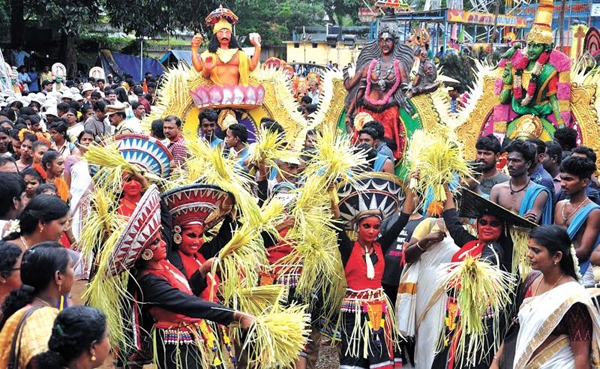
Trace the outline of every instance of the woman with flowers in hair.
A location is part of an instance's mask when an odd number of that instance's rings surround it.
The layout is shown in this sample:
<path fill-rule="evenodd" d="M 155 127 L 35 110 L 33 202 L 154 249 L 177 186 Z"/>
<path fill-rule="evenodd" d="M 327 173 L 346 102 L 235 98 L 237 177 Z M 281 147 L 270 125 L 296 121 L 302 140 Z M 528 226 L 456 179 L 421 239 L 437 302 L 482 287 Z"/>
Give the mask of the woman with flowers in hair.
<path fill-rule="evenodd" d="M 568 233 L 558 226 L 543 226 L 534 229 L 529 233 L 528 248 L 528 257 L 534 271 L 527 277 L 520 290 L 524 293 L 517 320 L 519 328 L 516 340 L 505 341 L 494 358 L 491 368 L 584 368 L 597 367 L 600 362 L 600 317 L 588 293 L 579 281 L 580 277 L 577 272 L 579 267 Z"/>

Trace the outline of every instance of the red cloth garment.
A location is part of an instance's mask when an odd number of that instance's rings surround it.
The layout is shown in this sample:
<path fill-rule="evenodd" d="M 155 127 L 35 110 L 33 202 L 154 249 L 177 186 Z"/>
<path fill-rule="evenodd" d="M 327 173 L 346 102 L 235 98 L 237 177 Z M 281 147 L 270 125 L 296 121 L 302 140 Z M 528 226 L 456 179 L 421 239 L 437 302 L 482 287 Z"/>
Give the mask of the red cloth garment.
<path fill-rule="evenodd" d="M 384 110 L 383 112 L 378 113 L 374 112 L 363 106 L 358 106 L 356 114 L 363 112 L 370 114 L 373 118 L 375 120 L 381 123 L 384 127 L 385 133 L 385 137 L 392 139 L 396 144 L 397 148 L 394 152 L 394 156 L 397 160 L 401 159 L 406 148 L 406 132 L 404 127 L 400 120 L 400 115 L 397 106 L 393 106 Z"/>
<path fill-rule="evenodd" d="M 454 254 L 451 260 L 453 263 L 457 262 L 461 262 L 465 260 L 468 255 L 474 258 L 478 258 L 481 256 L 485 243 L 481 242 L 478 240 L 474 240 L 469 242 L 468 242 L 461 247 L 461 249 Z"/>
<path fill-rule="evenodd" d="M 345 272 L 348 288 L 354 290 L 374 289 L 373 290 L 381 288 L 383 275 L 385 267 L 384 256 L 380 244 L 376 242 L 373 243 L 373 251 L 377 260 L 373 262 L 375 274 L 374 279 L 367 279 L 367 268 L 365 256 L 365 250 L 361 246 L 359 242 L 355 242 L 351 255 L 345 267 Z"/>
<path fill-rule="evenodd" d="M 179 250 L 177 250 L 180 256 L 184 267 L 186 272 L 186 276 L 189 280 L 193 274 L 197 272 L 202 265 L 207 260 L 198 252 L 193 256 L 189 256 Z M 218 299 L 216 293 L 220 283 L 220 280 L 218 276 L 207 275 L 206 277 L 207 287 L 200 295 L 201 298 L 207 301 L 218 302 Z M 212 299 L 210 299 L 212 290 Z"/>

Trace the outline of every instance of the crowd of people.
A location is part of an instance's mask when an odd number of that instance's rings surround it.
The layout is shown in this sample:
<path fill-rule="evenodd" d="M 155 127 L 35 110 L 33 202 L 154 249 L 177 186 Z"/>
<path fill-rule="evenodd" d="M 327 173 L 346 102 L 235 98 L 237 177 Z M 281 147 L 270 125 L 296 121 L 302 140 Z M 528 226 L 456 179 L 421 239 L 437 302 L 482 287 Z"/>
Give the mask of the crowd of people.
<path fill-rule="evenodd" d="M 257 317 L 232 305 L 220 288 L 227 276 L 215 274 L 218 255 L 245 226 L 233 207 L 245 205 L 231 192 L 210 184 L 193 182 L 167 191 L 159 186 L 189 171 L 196 143 L 183 134 L 184 117 L 172 115 L 144 124 L 156 101 L 156 82 L 149 78 L 143 86 L 130 81 L 115 85 L 101 79 L 84 82 L 40 80 L 41 92 L 5 100 L 0 106 L 0 270 L 0 368 L 90 368 L 102 366 L 117 345 L 118 365 L 135 368 L 152 361 L 160 368 L 226 367 L 225 360 L 238 366 L 251 365 L 257 356 L 243 352 L 243 339 L 226 333 L 232 322 L 250 330 Z M 396 164 L 394 142 L 385 137 L 384 125 L 373 119 L 362 124 L 347 152 L 365 155 L 356 172 L 363 178 L 386 178 L 386 188 L 376 184 L 369 202 L 363 201 L 345 218 L 344 211 L 351 196 L 338 199 L 331 183 L 313 196 L 330 196 L 325 225 L 334 237 L 322 241 L 337 244 L 342 275 L 336 276 L 346 292 L 332 315 L 323 312 L 329 305 L 310 302 L 310 339 L 292 360 L 297 368 L 316 367 L 321 334 L 334 327 L 333 342 L 340 340 L 340 368 L 390 368 L 401 364 L 418 368 L 561 367 L 587 368 L 599 365 L 600 317 L 584 287 L 595 286 L 594 266 L 600 266 L 600 200 L 595 151 L 577 144 L 577 132 L 569 127 L 557 130 L 552 141 L 544 142 L 534 138 L 501 143 L 494 135 L 480 137 L 473 148 L 477 160 L 469 163 L 476 179 L 456 185 L 446 184 L 446 201 L 417 207 L 425 196 L 407 187 L 403 205 L 392 191 Z M 225 127 L 217 110 L 201 110 L 196 140 L 217 151 L 243 175 L 256 205 L 299 194 L 319 172 L 310 169 L 324 132 L 308 131 L 302 147 L 273 162 L 256 160 L 247 127 L 236 122 Z M 89 204 L 100 196 L 96 189 L 107 175 L 88 153 L 103 144 L 133 136 L 163 153 L 169 162 L 162 170 L 125 170 L 117 192 L 116 210 L 124 225 L 119 238 L 107 236 L 97 241 L 113 247 L 85 254 L 85 220 L 95 208 Z M 458 296 L 465 286 L 440 287 L 438 277 L 446 264 L 463 265 L 473 259 L 488 263 L 489 267 L 518 278 L 500 314 L 490 313 L 481 317 L 486 328 L 479 338 L 458 328 L 468 309 Z M 295 224 L 293 205 L 286 205 L 275 235 L 259 234 L 272 272 L 260 275 L 261 284 L 280 284 L 293 292 L 307 265 L 316 261 L 293 258 L 297 240 L 286 242 Z M 109 342 L 112 315 L 90 294 L 82 298 L 82 292 L 126 271 L 136 280 L 125 284 L 136 312 L 121 321 L 122 342 Z M 285 137 L 283 126 L 266 117 L 256 129 Z M 317 83 L 299 103 L 307 105 L 320 103 Z M 530 229 L 526 246 L 520 244 L 511 230 L 516 227 Z M 382 212 L 382 193 L 396 199 L 397 208 Z M 308 303 L 311 297 L 288 292 L 288 302 Z M 482 342 L 476 355 L 463 354 L 471 342 Z M 527 274 L 519 257 L 518 250 L 533 271 Z M 411 180 L 420 181 L 418 171 L 411 173 Z M 322 316 L 337 317 L 324 323 Z"/>

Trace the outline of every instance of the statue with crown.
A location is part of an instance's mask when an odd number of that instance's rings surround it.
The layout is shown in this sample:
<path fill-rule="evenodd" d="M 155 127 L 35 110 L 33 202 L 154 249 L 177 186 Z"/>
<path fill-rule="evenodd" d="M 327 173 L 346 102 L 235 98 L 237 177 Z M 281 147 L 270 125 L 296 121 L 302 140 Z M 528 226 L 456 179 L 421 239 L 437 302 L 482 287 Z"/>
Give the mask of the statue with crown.
<path fill-rule="evenodd" d="M 501 139 L 536 138 L 547 141 L 552 139 L 556 129 L 567 127 L 577 130 L 580 142 L 597 150 L 600 149 L 598 114 L 600 107 L 596 102 L 599 77 L 594 73 L 586 73 L 584 65 L 554 48 L 552 28 L 552 18 L 554 7 L 552 0 L 540 0 L 531 30 L 527 36 L 527 46 L 516 41 L 509 50 L 505 52 L 496 68 L 479 64 L 479 79 L 471 94 L 471 98 L 457 118 L 458 122 L 457 134 L 467 147 L 474 147 L 476 141 L 479 136 L 493 133 Z"/>
<path fill-rule="evenodd" d="M 226 130 L 229 124 L 238 123 L 248 128 L 250 144 L 260 135 L 260 121 L 266 117 L 274 119 L 283 126 L 288 143 L 300 142 L 308 130 L 316 128 L 324 124 L 331 124 L 334 128 L 343 110 L 343 100 L 346 94 L 343 84 L 341 71 L 327 70 L 319 76 L 324 90 L 318 111 L 308 119 L 297 111 L 298 103 L 294 96 L 289 69 L 284 61 L 274 63 L 270 58 L 266 63 L 260 64 L 261 39 L 258 33 L 249 34 L 248 40 L 255 50 L 251 56 L 242 50 L 234 33 L 234 27 L 238 22 L 238 16 L 230 9 L 221 6 L 209 14 L 205 20 L 211 34 L 206 50 L 199 52 L 205 38 L 200 35 L 194 36 L 191 42 L 192 56 L 192 67 L 181 64 L 169 70 L 166 74 L 159 93 L 161 100 L 146 121 L 150 121 L 172 115 L 179 117 L 183 123 L 183 133 L 186 139 L 195 139 L 201 135 L 199 115 L 205 109 L 215 109 L 219 115 L 218 125 L 217 129 Z"/>

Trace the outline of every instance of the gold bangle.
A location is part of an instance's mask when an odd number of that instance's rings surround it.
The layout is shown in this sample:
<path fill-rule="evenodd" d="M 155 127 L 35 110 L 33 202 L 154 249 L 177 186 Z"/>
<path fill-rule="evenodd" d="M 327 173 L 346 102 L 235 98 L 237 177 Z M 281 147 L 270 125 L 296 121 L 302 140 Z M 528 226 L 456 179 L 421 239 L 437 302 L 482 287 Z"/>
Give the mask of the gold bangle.
<path fill-rule="evenodd" d="M 416 244 L 417 248 L 421 250 L 423 252 L 427 251 L 419 245 L 420 241 L 419 240 Z"/>

